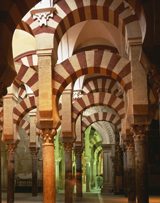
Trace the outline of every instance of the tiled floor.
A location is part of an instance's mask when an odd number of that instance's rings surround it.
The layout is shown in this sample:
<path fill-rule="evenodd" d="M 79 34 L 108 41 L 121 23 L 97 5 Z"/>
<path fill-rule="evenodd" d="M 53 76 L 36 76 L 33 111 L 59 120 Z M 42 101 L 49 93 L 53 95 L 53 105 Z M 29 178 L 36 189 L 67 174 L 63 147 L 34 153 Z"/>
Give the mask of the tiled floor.
<path fill-rule="evenodd" d="M 78 199 L 74 198 L 74 203 L 82 203 L 80 202 L 87 203 L 127 203 L 127 198 L 125 198 L 122 196 L 102 196 L 99 194 L 97 194 L 85 193 L 82 199 Z M 36 197 L 32 197 L 30 193 L 16 193 L 15 196 L 15 203 L 42 203 L 42 195 L 40 194 Z M 57 203 L 64 203 L 64 195 L 62 194 L 58 194 L 57 197 Z M 152 203 L 160 203 L 160 197 L 151 197 L 149 202 Z M 3 199 L 2 203 L 6 203 L 6 194 L 3 194 Z"/>

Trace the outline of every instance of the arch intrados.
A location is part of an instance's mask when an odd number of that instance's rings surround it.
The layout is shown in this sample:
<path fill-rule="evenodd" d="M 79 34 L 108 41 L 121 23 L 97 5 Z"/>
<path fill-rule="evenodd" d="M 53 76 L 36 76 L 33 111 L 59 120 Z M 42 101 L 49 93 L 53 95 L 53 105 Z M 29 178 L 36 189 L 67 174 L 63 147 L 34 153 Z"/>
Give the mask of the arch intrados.
<path fill-rule="evenodd" d="M 59 1 L 61 2 L 57 2 L 57 3 L 58 7 L 56 5 L 55 8 L 59 9 L 57 8 L 59 7 L 66 12 L 63 18 L 60 18 L 60 19 L 56 28 L 55 27 L 55 31 L 54 35 L 55 35 L 53 42 L 54 46 L 55 49 L 59 43 L 63 35 L 69 28 L 77 23 L 87 20 L 94 19 L 101 19 L 96 16 L 95 11 L 97 8 L 99 13 L 102 13 L 101 18 L 106 21 L 109 22 L 114 25 L 121 30 L 122 30 L 123 35 L 129 37 L 129 31 L 127 26 L 125 26 L 127 27 L 123 26 L 128 24 L 128 21 L 126 21 L 119 15 L 117 16 L 115 11 L 115 15 L 116 21 L 115 19 L 113 24 L 112 21 L 109 16 L 109 12 L 114 13 L 113 9 L 111 8 L 110 7 L 110 6 L 112 2 L 99 1 L 99 5 L 95 4 L 98 2 L 92 2 L 92 5 L 83 5 L 83 2 L 79 1 L 74 1 L 77 6 L 76 8 L 71 9 L 67 4 L 67 2 Z M 121 6 L 123 12 L 124 11 L 130 12 L 130 15 L 125 19 L 130 18 L 131 18 L 131 22 L 137 21 L 137 23 L 138 24 L 134 25 L 138 27 L 138 30 L 140 30 L 140 27 L 137 20 L 137 16 L 133 14 L 131 10 L 127 8 L 125 8 L 125 6 L 123 2 L 121 2 L 119 6 Z M 75 19 L 77 20 L 75 23 L 75 20 L 73 16 L 79 16 L 79 11 L 80 13 L 80 18 Z M 90 9 L 91 8 L 93 8 L 91 14 L 87 14 L 91 12 L 85 12 L 86 9 L 86 11 Z M 119 22 L 123 22 L 121 24 L 123 25 L 122 28 L 119 28 Z M 104 17 L 103 18 L 103 13 L 108 14 Z M 137 33 L 136 32 L 135 37 L 137 37 Z M 104 9 L 105 7 L 106 9 L 106 10 Z M 108 10 L 108 12 L 105 11 Z M 69 19 L 72 18 L 72 20 Z"/>

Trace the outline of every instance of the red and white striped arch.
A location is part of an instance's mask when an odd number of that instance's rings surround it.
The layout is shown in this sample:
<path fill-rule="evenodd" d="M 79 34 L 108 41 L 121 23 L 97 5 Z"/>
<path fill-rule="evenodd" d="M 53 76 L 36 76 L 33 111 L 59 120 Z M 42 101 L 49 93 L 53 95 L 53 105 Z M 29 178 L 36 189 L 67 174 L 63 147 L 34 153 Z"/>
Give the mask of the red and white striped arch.
<path fill-rule="evenodd" d="M 25 86 L 21 84 L 19 88 L 18 89 L 18 98 L 19 96 L 22 100 L 23 99 L 27 97 L 27 94 Z"/>
<path fill-rule="evenodd" d="M 30 96 L 26 98 L 16 105 L 13 110 L 13 121 L 18 127 L 20 123 L 24 116 L 30 111 L 35 108 L 36 108 L 35 98 L 34 96 Z"/>
<path fill-rule="evenodd" d="M 64 61 L 60 64 L 56 65 L 53 71 L 53 94 L 57 95 L 59 97 L 60 95 L 68 84 L 72 82 L 75 82 L 77 78 L 83 75 L 91 74 L 96 73 L 109 77 L 117 81 L 118 81 L 125 91 L 127 91 L 132 87 L 131 76 L 131 72 L 130 63 L 127 59 L 122 57 L 107 50 L 92 50 L 90 51 L 86 51 L 79 53 L 76 54 Z"/>
<path fill-rule="evenodd" d="M 22 119 L 19 125 L 21 128 L 25 130 L 27 136 L 28 135 L 29 137 L 30 133 L 30 124 L 27 120 L 23 119 Z"/>
<path fill-rule="evenodd" d="M 75 101 L 73 104 L 73 121 L 77 121 L 76 120 L 80 114 L 82 114 L 83 111 L 90 107 L 95 106 L 102 105 L 110 107 L 112 109 L 118 114 L 121 119 L 124 118 L 125 114 L 124 103 L 124 101 L 118 97 L 109 93 L 99 92 L 95 93 L 91 93 L 87 94 L 80 98 L 76 100 Z"/>
<path fill-rule="evenodd" d="M 92 114 L 88 116 L 83 116 L 82 119 L 82 134 L 84 134 L 85 130 L 93 123 L 99 121 L 106 121 L 112 123 L 119 131 L 121 128 L 121 118 L 117 115 L 119 114 L 116 114 L 108 112 L 98 112 L 93 114 Z"/>
<path fill-rule="evenodd" d="M 23 83 L 28 85 L 32 90 L 36 98 L 38 95 L 38 75 L 36 71 L 31 68 L 26 66 L 22 64 L 20 67 L 20 68 L 17 73 L 16 80 L 17 80 Z"/>
<path fill-rule="evenodd" d="M 123 95 L 123 91 L 118 82 L 112 79 L 105 77 L 99 77 L 95 78 L 91 78 L 85 81 L 83 85 L 83 91 L 86 95 L 87 94 L 91 92 L 98 92 L 96 91 L 104 92 L 108 92 L 115 95 L 115 96 L 122 97 Z"/>
<path fill-rule="evenodd" d="M 14 61 L 18 62 L 28 67 L 30 67 L 36 70 L 37 70 L 38 66 L 38 57 L 35 50 L 27 52 L 26 52 L 22 54 L 21 54 L 14 58 Z"/>
<path fill-rule="evenodd" d="M 36 35 L 46 32 L 45 33 L 53 34 L 54 42 L 54 48 L 56 52 L 60 41 L 65 32 L 71 27 L 80 22 L 93 19 L 105 21 L 110 23 L 117 27 L 121 33 L 123 33 L 124 37 L 127 39 L 135 38 L 133 39 L 142 38 L 140 28 L 140 26 L 138 22 L 137 17 L 130 8 L 125 5 L 123 0 L 85 0 L 60 0 L 53 6 L 56 10 L 56 15 L 55 13 L 53 19 L 50 19 L 47 27 L 40 27 L 37 21 L 34 21 L 30 13 L 26 18 L 26 22 L 31 28 L 32 32 Z M 135 28 L 135 32 L 131 34 L 130 29 L 131 26 Z"/>
<path fill-rule="evenodd" d="M 36 51 L 31 51 L 33 52 L 28 52 L 18 56 L 18 57 L 15 58 L 15 61 L 21 64 L 16 71 L 17 71 L 17 73 L 16 80 L 17 80 L 23 83 L 28 85 L 32 90 L 36 98 L 38 95 L 38 75 L 37 71 L 38 63 L 38 58 L 35 52 Z"/>

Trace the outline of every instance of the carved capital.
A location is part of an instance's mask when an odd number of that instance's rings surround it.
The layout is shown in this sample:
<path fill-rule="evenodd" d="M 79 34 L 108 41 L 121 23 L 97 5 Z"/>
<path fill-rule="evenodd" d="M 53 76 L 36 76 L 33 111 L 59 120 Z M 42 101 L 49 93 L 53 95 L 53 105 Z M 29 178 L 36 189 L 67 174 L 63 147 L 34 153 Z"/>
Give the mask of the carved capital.
<path fill-rule="evenodd" d="M 134 138 L 135 143 L 136 142 L 141 141 L 141 142 L 145 141 L 147 130 L 148 132 L 148 126 L 146 125 L 135 125 L 133 126 Z"/>
<path fill-rule="evenodd" d="M 54 129 L 42 129 L 41 138 L 42 136 L 43 144 L 47 144 L 52 143 L 52 145 L 54 141 L 54 137 L 56 134 L 56 130 Z"/>
<path fill-rule="evenodd" d="M 63 143 L 65 151 L 68 152 L 72 151 L 73 146 L 73 142 L 65 142 Z"/>
<path fill-rule="evenodd" d="M 132 130 L 129 130 L 127 133 L 126 138 L 124 140 L 124 144 L 127 151 L 133 151 L 134 149 L 134 134 Z"/>
<path fill-rule="evenodd" d="M 82 146 L 76 146 L 74 149 L 76 157 L 81 157 L 82 156 L 83 148 Z"/>

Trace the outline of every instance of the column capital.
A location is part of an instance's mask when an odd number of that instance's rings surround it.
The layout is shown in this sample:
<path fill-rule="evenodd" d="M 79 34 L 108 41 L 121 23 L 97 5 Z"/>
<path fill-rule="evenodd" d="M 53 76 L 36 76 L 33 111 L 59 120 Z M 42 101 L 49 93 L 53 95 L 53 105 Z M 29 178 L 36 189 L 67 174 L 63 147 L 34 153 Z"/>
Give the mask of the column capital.
<path fill-rule="evenodd" d="M 83 147 L 81 146 L 75 146 L 74 149 L 76 157 L 77 156 L 81 156 L 83 151 Z"/>
<path fill-rule="evenodd" d="M 146 133 L 148 130 L 148 125 L 133 125 L 132 128 L 134 135 L 133 137 L 135 142 L 138 141 L 144 141 L 146 137 Z"/>
<path fill-rule="evenodd" d="M 146 134 L 146 133 L 148 130 L 148 125 L 133 125 L 132 128 L 133 133 L 137 135 Z"/>
<path fill-rule="evenodd" d="M 43 142 L 43 144 L 53 144 L 54 138 L 54 137 L 56 134 L 56 130 L 54 129 L 42 129 L 41 132 L 42 132 L 41 135 Z"/>
<path fill-rule="evenodd" d="M 72 150 L 73 146 L 73 142 L 63 142 L 64 147 L 65 151 L 69 152 L 70 151 Z"/>
<path fill-rule="evenodd" d="M 133 151 L 134 149 L 134 134 L 132 130 L 129 130 L 126 135 L 125 139 L 124 140 L 124 144 L 127 151 Z"/>

